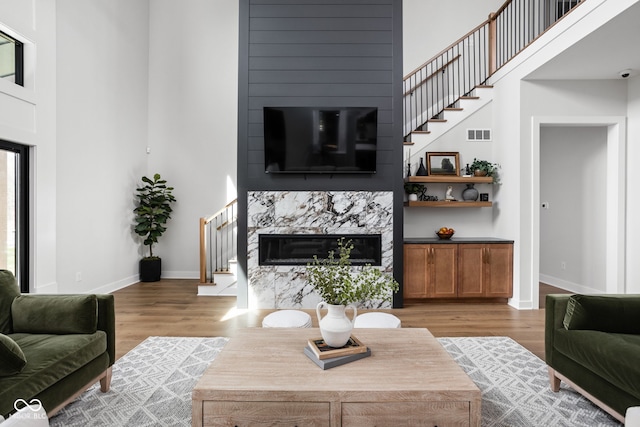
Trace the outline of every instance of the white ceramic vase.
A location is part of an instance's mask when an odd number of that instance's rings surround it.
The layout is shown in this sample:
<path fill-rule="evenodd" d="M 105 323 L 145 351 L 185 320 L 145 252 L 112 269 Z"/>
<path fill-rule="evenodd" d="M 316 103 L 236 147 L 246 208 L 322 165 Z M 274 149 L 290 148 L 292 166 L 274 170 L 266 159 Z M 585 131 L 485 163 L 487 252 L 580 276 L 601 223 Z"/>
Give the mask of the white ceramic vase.
<path fill-rule="evenodd" d="M 316 306 L 316 312 L 322 337 L 326 344 L 332 347 L 342 347 L 347 343 L 351 335 L 357 313 L 357 310 L 354 304 L 342 305 L 334 305 L 321 302 Z M 351 319 L 347 318 L 346 311 L 349 307 L 354 311 Z M 326 307 L 328 311 L 324 318 L 321 317 L 321 309 Z"/>

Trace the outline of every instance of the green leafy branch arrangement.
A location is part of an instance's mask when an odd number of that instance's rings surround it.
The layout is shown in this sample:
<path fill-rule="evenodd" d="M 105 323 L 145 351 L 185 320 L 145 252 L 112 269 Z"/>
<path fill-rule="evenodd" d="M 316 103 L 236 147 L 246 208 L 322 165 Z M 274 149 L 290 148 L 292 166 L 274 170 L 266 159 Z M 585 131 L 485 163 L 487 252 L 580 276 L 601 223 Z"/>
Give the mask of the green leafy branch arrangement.
<path fill-rule="evenodd" d="M 338 240 L 338 259 L 334 250 L 328 252 L 327 258 L 319 259 L 315 254 L 312 262 L 307 264 L 307 274 L 309 282 L 319 294 L 326 303 L 334 305 L 344 305 L 371 300 L 391 301 L 392 296 L 391 292 L 398 292 L 399 285 L 392 276 L 383 273 L 378 269 L 369 264 L 359 267 L 351 267 L 350 254 L 354 247 L 352 241 L 343 237 Z"/>

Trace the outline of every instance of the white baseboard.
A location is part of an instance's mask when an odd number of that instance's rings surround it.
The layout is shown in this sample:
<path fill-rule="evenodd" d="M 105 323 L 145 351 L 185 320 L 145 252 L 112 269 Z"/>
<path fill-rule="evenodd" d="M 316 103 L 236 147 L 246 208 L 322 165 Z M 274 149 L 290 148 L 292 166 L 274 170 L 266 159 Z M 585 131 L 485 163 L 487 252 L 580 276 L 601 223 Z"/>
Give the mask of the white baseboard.
<path fill-rule="evenodd" d="M 127 278 L 116 281 L 93 289 L 85 293 L 96 294 L 108 294 L 126 287 L 139 282 L 139 275 L 134 275 Z"/>
<path fill-rule="evenodd" d="M 596 289 L 584 286 L 580 284 L 575 283 L 547 275 L 541 274 L 539 276 L 539 281 L 546 284 L 568 291 L 576 293 L 585 294 L 604 294 L 607 292 L 600 289 Z"/>
<path fill-rule="evenodd" d="M 199 271 L 164 271 L 164 269 L 161 273 L 161 278 L 172 279 L 199 279 L 200 275 Z"/>

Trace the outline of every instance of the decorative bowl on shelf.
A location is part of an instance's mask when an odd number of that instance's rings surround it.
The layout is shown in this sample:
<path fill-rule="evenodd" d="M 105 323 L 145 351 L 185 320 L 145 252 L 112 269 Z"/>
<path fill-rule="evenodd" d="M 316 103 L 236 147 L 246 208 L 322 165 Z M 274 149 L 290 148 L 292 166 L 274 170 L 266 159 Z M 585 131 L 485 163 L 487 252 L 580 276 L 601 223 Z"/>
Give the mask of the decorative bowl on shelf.
<path fill-rule="evenodd" d="M 451 238 L 455 232 L 455 230 L 451 228 L 448 228 L 444 227 L 437 231 L 436 232 L 436 233 L 440 239 L 447 240 Z"/>

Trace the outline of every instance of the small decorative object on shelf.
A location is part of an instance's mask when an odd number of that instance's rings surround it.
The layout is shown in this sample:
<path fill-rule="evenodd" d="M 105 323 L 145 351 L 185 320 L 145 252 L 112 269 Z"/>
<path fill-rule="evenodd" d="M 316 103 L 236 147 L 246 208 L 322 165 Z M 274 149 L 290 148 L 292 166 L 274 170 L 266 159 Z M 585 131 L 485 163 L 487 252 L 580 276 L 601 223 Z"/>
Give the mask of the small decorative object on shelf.
<path fill-rule="evenodd" d="M 488 161 L 484 160 L 478 160 L 476 157 L 470 167 L 475 176 L 488 176 L 493 178 L 493 184 L 500 184 L 500 180 L 498 170 L 500 169 L 500 165 L 496 163 L 492 163 Z"/>
<path fill-rule="evenodd" d="M 445 195 L 445 200 L 451 201 L 455 201 L 456 200 L 454 196 L 452 194 L 453 188 L 450 184 L 447 188 Z"/>
<path fill-rule="evenodd" d="M 462 192 L 462 199 L 465 201 L 476 201 L 478 198 L 479 194 L 478 190 L 474 188 L 474 183 L 470 183 L 465 185 L 468 187 Z"/>
<path fill-rule="evenodd" d="M 486 202 L 489 201 L 489 194 L 487 193 L 480 193 L 480 201 Z"/>
<path fill-rule="evenodd" d="M 405 192 L 409 195 L 408 199 L 411 201 L 416 201 L 419 199 L 419 195 L 423 194 L 427 191 L 424 185 L 417 183 L 406 182 L 404 185 Z"/>
<path fill-rule="evenodd" d="M 427 152 L 427 175 L 446 175 L 459 176 L 460 174 L 459 159 L 459 152 Z"/>
<path fill-rule="evenodd" d="M 422 157 L 420 157 L 420 164 L 418 169 L 416 172 L 416 176 L 427 176 L 427 170 L 425 166 L 424 167 L 424 162 Z"/>

